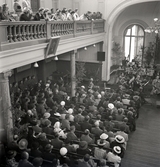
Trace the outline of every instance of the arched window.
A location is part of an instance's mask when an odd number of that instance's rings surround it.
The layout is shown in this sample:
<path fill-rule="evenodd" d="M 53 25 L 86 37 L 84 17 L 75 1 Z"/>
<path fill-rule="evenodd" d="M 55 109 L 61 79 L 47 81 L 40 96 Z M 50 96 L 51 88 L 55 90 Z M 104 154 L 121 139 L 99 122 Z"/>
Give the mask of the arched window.
<path fill-rule="evenodd" d="M 132 25 L 126 28 L 128 29 L 125 30 L 124 39 L 125 37 L 124 41 L 124 45 L 125 57 L 128 57 L 131 62 L 132 60 L 133 59 L 138 56 L 139 57 L 142 59 L 143 53 L 142 54 L 142 49 L 144 46 L 144 30 L 141 26 L 137 25 Z"/>

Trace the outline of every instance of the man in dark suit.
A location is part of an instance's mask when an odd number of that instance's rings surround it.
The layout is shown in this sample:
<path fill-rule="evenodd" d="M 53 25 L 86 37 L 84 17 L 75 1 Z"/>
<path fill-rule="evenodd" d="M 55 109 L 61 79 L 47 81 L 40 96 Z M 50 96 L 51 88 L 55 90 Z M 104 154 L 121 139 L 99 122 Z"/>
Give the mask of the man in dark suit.
<path fill-rule="evenodd" d="M 51 143 L 54 148 L 60 149 L 62 146 L 63 145 L 63 141 L 59 139 L 59 136 L 57 132 L 55 135 L 55 139 L 53 139 L 52 138 Z"/>
<path fill-rule="evenodd" d="M 95 135 L 95 137 L 98 137 L 98 139 L 103 132 L 103 130 L 99 128 L 99 122 L 97 120 L 95 123 L 95 128 L 94 126 L 91 130 L 91 133 Z"/>
<path fill-rule="evenodd" d="M 88 115 L 85 117 L 85 121 L 81 123 L 81 127 L 82 131 L 85 131 L 86 129 L 91 130 L 92 126 L 89 122 L 90 121 L 90 117 Z"/>
<path fill-rule="evenodd" d="M 35 14 L 34 19 L 36 21 L 40 21 L 41 19 L 45 19 L 44 18 L 43 14 L 44 8 L 39 8 L 38 12 Z"/>

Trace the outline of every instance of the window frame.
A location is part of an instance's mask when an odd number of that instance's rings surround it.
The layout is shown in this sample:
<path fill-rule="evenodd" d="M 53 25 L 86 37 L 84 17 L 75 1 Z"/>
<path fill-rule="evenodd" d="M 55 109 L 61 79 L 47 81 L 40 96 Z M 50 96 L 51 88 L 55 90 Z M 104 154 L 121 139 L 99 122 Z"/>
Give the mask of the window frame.
<path fill-rule="evenodd" d="M 145 31 L 144 30 L 146 29 L 142 28 L 144 27 L 139 24 L 131 24 L 127 26 L 124 31 L 123 36 L 123 47 L 125 52 L 125 44 L 126 40 L 125 39 L 126 37 L 130 37 L 129 53 L 130 56 L 131 48 L 131 43 L 132 37 L 135 37 L 137 39 L 141 37 L 142 38 L 143 38 L 142 54 L 142 63 L 143 61 L 143 56 L 144 52 L 143 54 L 143 49 L 145 45 Z M 144 34 L 143 36 L 137 35 L 131 35 L 132 33 L 132 27 L 134 26 L 138 26 L 138 28 L 141 28 Z M 131 30 L 130 35 L 125 35 L 127 34 L 127 30 L 130 29 Z M 136 49 L 136 54 L 137 52 L 138 46 L 137 48 L 138 44 L 138 42 L 136 42 L 136 46 L 137 44 Z"/>

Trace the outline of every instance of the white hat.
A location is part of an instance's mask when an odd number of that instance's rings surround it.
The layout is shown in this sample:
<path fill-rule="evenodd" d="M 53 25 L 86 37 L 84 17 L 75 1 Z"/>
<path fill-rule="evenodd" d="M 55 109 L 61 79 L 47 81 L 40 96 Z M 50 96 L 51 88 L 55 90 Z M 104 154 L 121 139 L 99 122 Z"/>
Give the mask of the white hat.
<path fill-rule="evenodd" d="M 103 132 L 100 136 L 100 139 L 102 139 L 106 140 L 108 137 L 108 135 L 104 133 Z"/>
<path fill-rule="evenodd" d="M 108 108 L 113 109 L 114 107 L 115 106 L 111 103 L 109 103 L 108 106 Z"/>
<path fill-rule="evenodd" d="M 103 91 L 101 91 L 101 95 L 104 95 L 106 93 Z"/>
<path fill-rule="evenodd" d="M 60 154 L 63 156 L 67 154 L 68 150 L 64 147 L 63 146 L 60 150 Z"/>
<path fill-rule="evenodd" d="M 32 111 L 30 110 L 28 110 L 27 113 L 29 115 L 33 115 Z"/>
<path fill-rule="evenodd" d="M 85 86 L 82 85 L 81 88 L 85 89 Z"/>
<path fill-rule="evenodd" d="M 99 121 L 97 121 L 93 124 L 95 124 L 95 126 L 99 126 Z"/>
<path fill-rule="evenodd" d="M 50 113 L 46 112 L 47 113 L 44 113 L 43 117 L 44 115 L 44 118 L 48 119 L 50 117 Z"/>
<path fill-rule="evenodd" d="M 46 87 L 49 87 L 51 85 L 48 83 L 47 82 Z"/>
<path fill-rule="evenodd" d="M 113 147 L 113 150 L 118 154 L 122 153 L 121 152 L 121 147 L 117 146 Z"/>
<path fill-rule="evenodd" d="M 56 116 L 59 116 L 60 118 L 61 114 L 57 112 L 53 114 Z"/>
<path fill-rule="evenodd" d="M 98 97 L 99 100 L 101 98 L 101 94 L 98 94 L 97 98 Z"/>
<path fill-rule="evenodd" d="M 61 101 L 60 105 L 64 106 L 65 105 L 65 101 Z"/>
<path fill-rule="evenodd" d="M 116 142 L 122 144 L 120 143 L 124 143 L 125 140 L 123 136 L 119 135 L 116 135 L 115 140 Z"/>
<path fill-rule="evenodd" d="M 71 108 L 69 108 L 68 111 L 65 111 L 69 114 L 72 114 L 73 113 L 73 109 Z"/>

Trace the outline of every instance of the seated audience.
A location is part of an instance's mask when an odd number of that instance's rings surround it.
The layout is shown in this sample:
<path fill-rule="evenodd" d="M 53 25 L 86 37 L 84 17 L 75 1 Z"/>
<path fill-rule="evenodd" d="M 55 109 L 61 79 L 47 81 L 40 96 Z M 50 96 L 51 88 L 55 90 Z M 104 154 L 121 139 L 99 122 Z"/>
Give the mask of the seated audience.
<path fill-rule="evenodd" d="M 110 162 L 113 162 L 115 166 L 115 167 L 119 167 L 121 162 L 121 157 L 118 155 L 121 154 L 121 147 L 117 146 L 115 146 L 114 145 L 113 150 L 112 152 L 108 152 L 107 156 L 107 160 Z"/>

